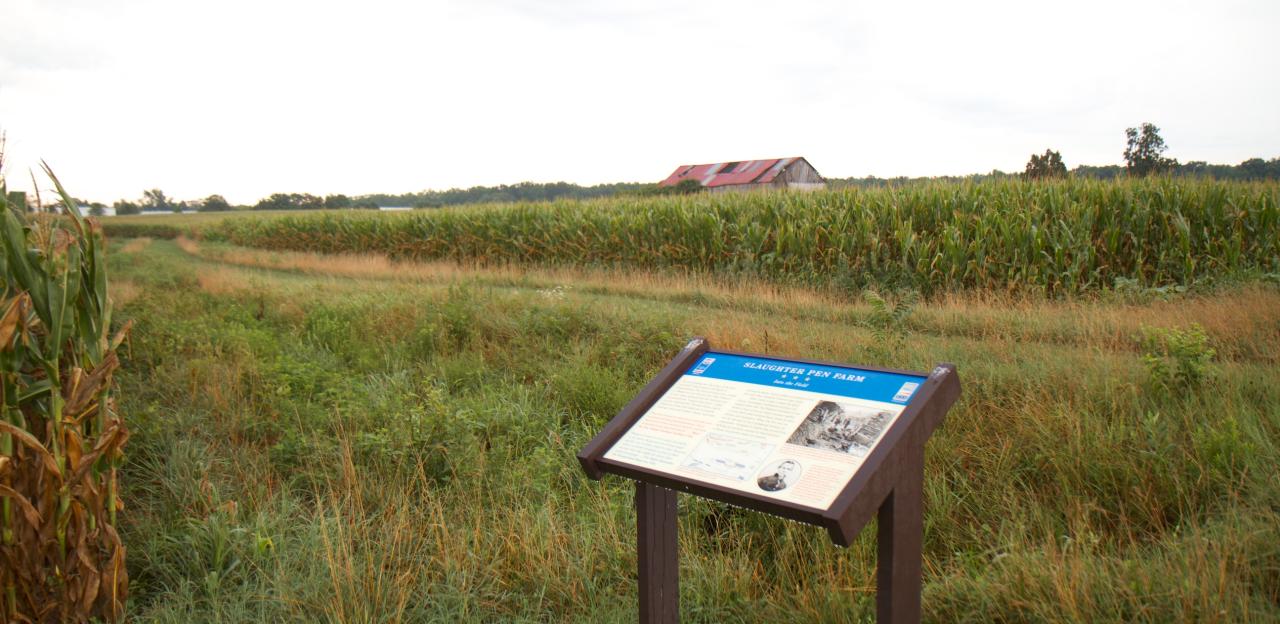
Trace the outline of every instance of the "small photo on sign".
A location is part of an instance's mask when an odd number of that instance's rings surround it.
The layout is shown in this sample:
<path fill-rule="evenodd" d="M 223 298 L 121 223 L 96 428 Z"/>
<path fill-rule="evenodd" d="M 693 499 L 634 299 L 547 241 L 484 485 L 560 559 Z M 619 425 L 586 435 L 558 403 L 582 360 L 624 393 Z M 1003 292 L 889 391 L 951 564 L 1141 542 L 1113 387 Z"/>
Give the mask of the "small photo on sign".
<path fill-rule="evenodd" d="M 891 412 L 821 400 L 787 440 L 788 443 L 813 448 L 830 450 L 857 456 L 864 456 L 875 443 L 894 417 Z"/>
<path fill-rule="evenodd" d="M 763 490 L 773 492 L 783 490 L 792 485 L 800 478 L 802 467 L 798 461 L 791 459 L 786 459 L 766 466 L 757 476 L 757 486 Z"/>

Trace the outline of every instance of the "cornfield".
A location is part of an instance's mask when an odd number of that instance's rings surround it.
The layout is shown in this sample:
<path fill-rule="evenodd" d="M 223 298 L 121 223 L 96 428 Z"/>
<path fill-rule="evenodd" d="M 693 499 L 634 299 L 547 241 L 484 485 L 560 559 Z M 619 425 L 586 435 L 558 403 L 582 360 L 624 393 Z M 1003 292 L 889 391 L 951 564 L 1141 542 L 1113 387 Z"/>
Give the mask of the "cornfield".
<path fill-rule="evenodd" d="M 104 233 L 95 221 L 81 218 L 74 203 L 46 167 L 61 196 L 67 217 L 16 214 L 5 202 L 4 181 L 0 180 L 0 232 L 3 242 L 0 269 L 4 296 L 0 303 L 0 370 L 3 374 L 0 428 L 0 518 L 3 533 L 0 545 L 0 600 L 6 621 L 53 622 L 115 621 L 121 617 L 128 586 L 124 547 L 116 531 L 119 508 L 117 470 L 128 434 L 115 410 L 111 376 L 119 365 L 116 352 L 128 326 L 110 338 L 111 305 L 108 299 Z"/>
<path fill-rule="evenodd" d="M 690 270 L 745 275 L 795 284 L 856 289 L 871 285 L 912 287 L 924 293 L 976 289 L 1076 293 L 1112 286 L 1119 277 L 1147 286 L 1186 284 L 1242 271 L 1280 272 L 1280 184 L 1166 178 L 1116 181 L 1072 179 L 1054 182 L 943 183 L 872 190 L 847 189 L 807 193 L 710 194 L 656 198 L 627 198 L 475 207 L 373 215 L 362 211 L 297 215 L 270 219 L 230 218 L 199 228 L 201 237 L 263 248 L 326 252 L 385 253 L 400 259 L 444 259 L 483 264 L 524 263 Z"/>

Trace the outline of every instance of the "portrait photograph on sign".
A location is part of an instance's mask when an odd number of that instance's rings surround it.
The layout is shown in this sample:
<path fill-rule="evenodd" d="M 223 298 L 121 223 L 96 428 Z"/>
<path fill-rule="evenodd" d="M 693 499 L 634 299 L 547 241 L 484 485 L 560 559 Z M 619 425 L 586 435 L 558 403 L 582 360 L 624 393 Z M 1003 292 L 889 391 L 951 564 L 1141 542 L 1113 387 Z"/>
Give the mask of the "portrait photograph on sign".
<path fill-rule="evenodd" d="M 664 473 L 683 480 L 703 483 L 825 511 L 910 400 L 925 378 L 914 375 L 796 362 L 757 356 L 710 352 L 688 368 L 603 456 L 607 460 Z"/>
<path fill-rule="evenodd" d="M 780 491 L 792 485 L 799 479 L 802 467 L 798 461 L 793 459 L 785 459 L 769 466 L 760 473 L 757 484 L 762 490 L 771 491 Z"/>

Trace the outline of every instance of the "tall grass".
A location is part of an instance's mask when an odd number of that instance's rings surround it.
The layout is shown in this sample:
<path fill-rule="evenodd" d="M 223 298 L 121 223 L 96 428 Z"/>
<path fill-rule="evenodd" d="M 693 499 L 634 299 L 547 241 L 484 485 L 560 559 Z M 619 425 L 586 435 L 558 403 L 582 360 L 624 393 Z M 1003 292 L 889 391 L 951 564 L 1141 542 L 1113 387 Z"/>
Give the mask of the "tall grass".
<path fill-rule="evenodd" d="M 332 213 L 293 215 L 272 219 L 226 218 L 199 226 L 203 237 L 266 249 L 387 254 L 396 258 L 490 264 L 522 263 L 690 270 L 757 277 L 780 282 L 849 290 L 872 285 L 915 288 L 927 294 L 961 290 L 1030 291 L 1074 294 L 1113 285 L 1119 277 L 1147 286 L 1190 283 L 1240 272 L 1280 272 L 1280 184 L 1177 179 L 1102 181 L 1072 179 L 1054 182 L 947 183 L 874 190 L 843 190 L 801 194 L 781 193 L 726 194 L 488 206 L 400 214 Z"/>

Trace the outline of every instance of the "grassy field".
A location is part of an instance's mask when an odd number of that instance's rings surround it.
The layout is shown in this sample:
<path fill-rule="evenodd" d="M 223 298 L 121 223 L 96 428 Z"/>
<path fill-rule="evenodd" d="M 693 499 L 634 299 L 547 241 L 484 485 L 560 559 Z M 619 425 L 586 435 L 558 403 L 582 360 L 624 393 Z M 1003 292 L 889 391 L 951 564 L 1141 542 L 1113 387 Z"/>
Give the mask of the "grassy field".
<path fill-rule="evenodd" d="M 1265 280 L 1176 292 L 1138 288 L 1067 300 L 982 291 L 934 294 L 898 326 L 879 323 L 872 307 L 843 292 L 712 274 L 680 275 L 622 267 L 396 264 L 381 256 L 331 256 L 252 249 L 206 240 L 116 240 L 110 259 L 120 316 L 137 322 L 123 362 L 123 409 L 134 435 L 124 476 L 133 618 L 139 621 L 530 621 L 635 621 L 635 539 L 630 485 L 618 478 L 592 483 L 581 474 L 573 454 L 692 335 L 708 335 L 716 346 L 928 370 L 938 360 L 957 363 L 966 394 L 928 445 L 924 607 L 929 622 L 1276 621 L 1280 608 L 1280 290 Z M 680 499 L 682 619 L 694 622 L 847 622 L 873 619 L 874 530 L 849 549 L 834 548 L 822 531 L 684 496 Z M 1141 337 L 1161 327 L 1178 351 L 1167 374 L 1143 357 L 1160 351 Z M 1200 361 L 1193 323 L 1216 353 L 1203 377 L 1175 372 Z"/>
<path fill-rule="evenodd" d="M 603 200 L 479 206 L 389 214 L 365 211 L 336 211 L 289 215 L 173 218 L 152 216 L 152 221 L 107 222 L 113 236 L 166 236 L 184 226 L 200 238 L 269 249 L 339 253 L 382 253 L 398 259 L 445 260 L 488 266 L 505 264 L 694 271 L 730 278 L 758 279 L 855 295 L 868 286 L 911 287 L 929 296 L 953 292 L 1010 292 L 1072 296 L 1128 284 L 1139 287 L 1200 286 L 1243 277 L 1280 277 L 1280 184 L 1183 179 L 1152 179 L 1111 182 L 1072 179 L 1054 182 L 939 183 L 870 190 L 851 189 L 810 193 L 705 194 L 658 198 L 612 198 Z"/>

